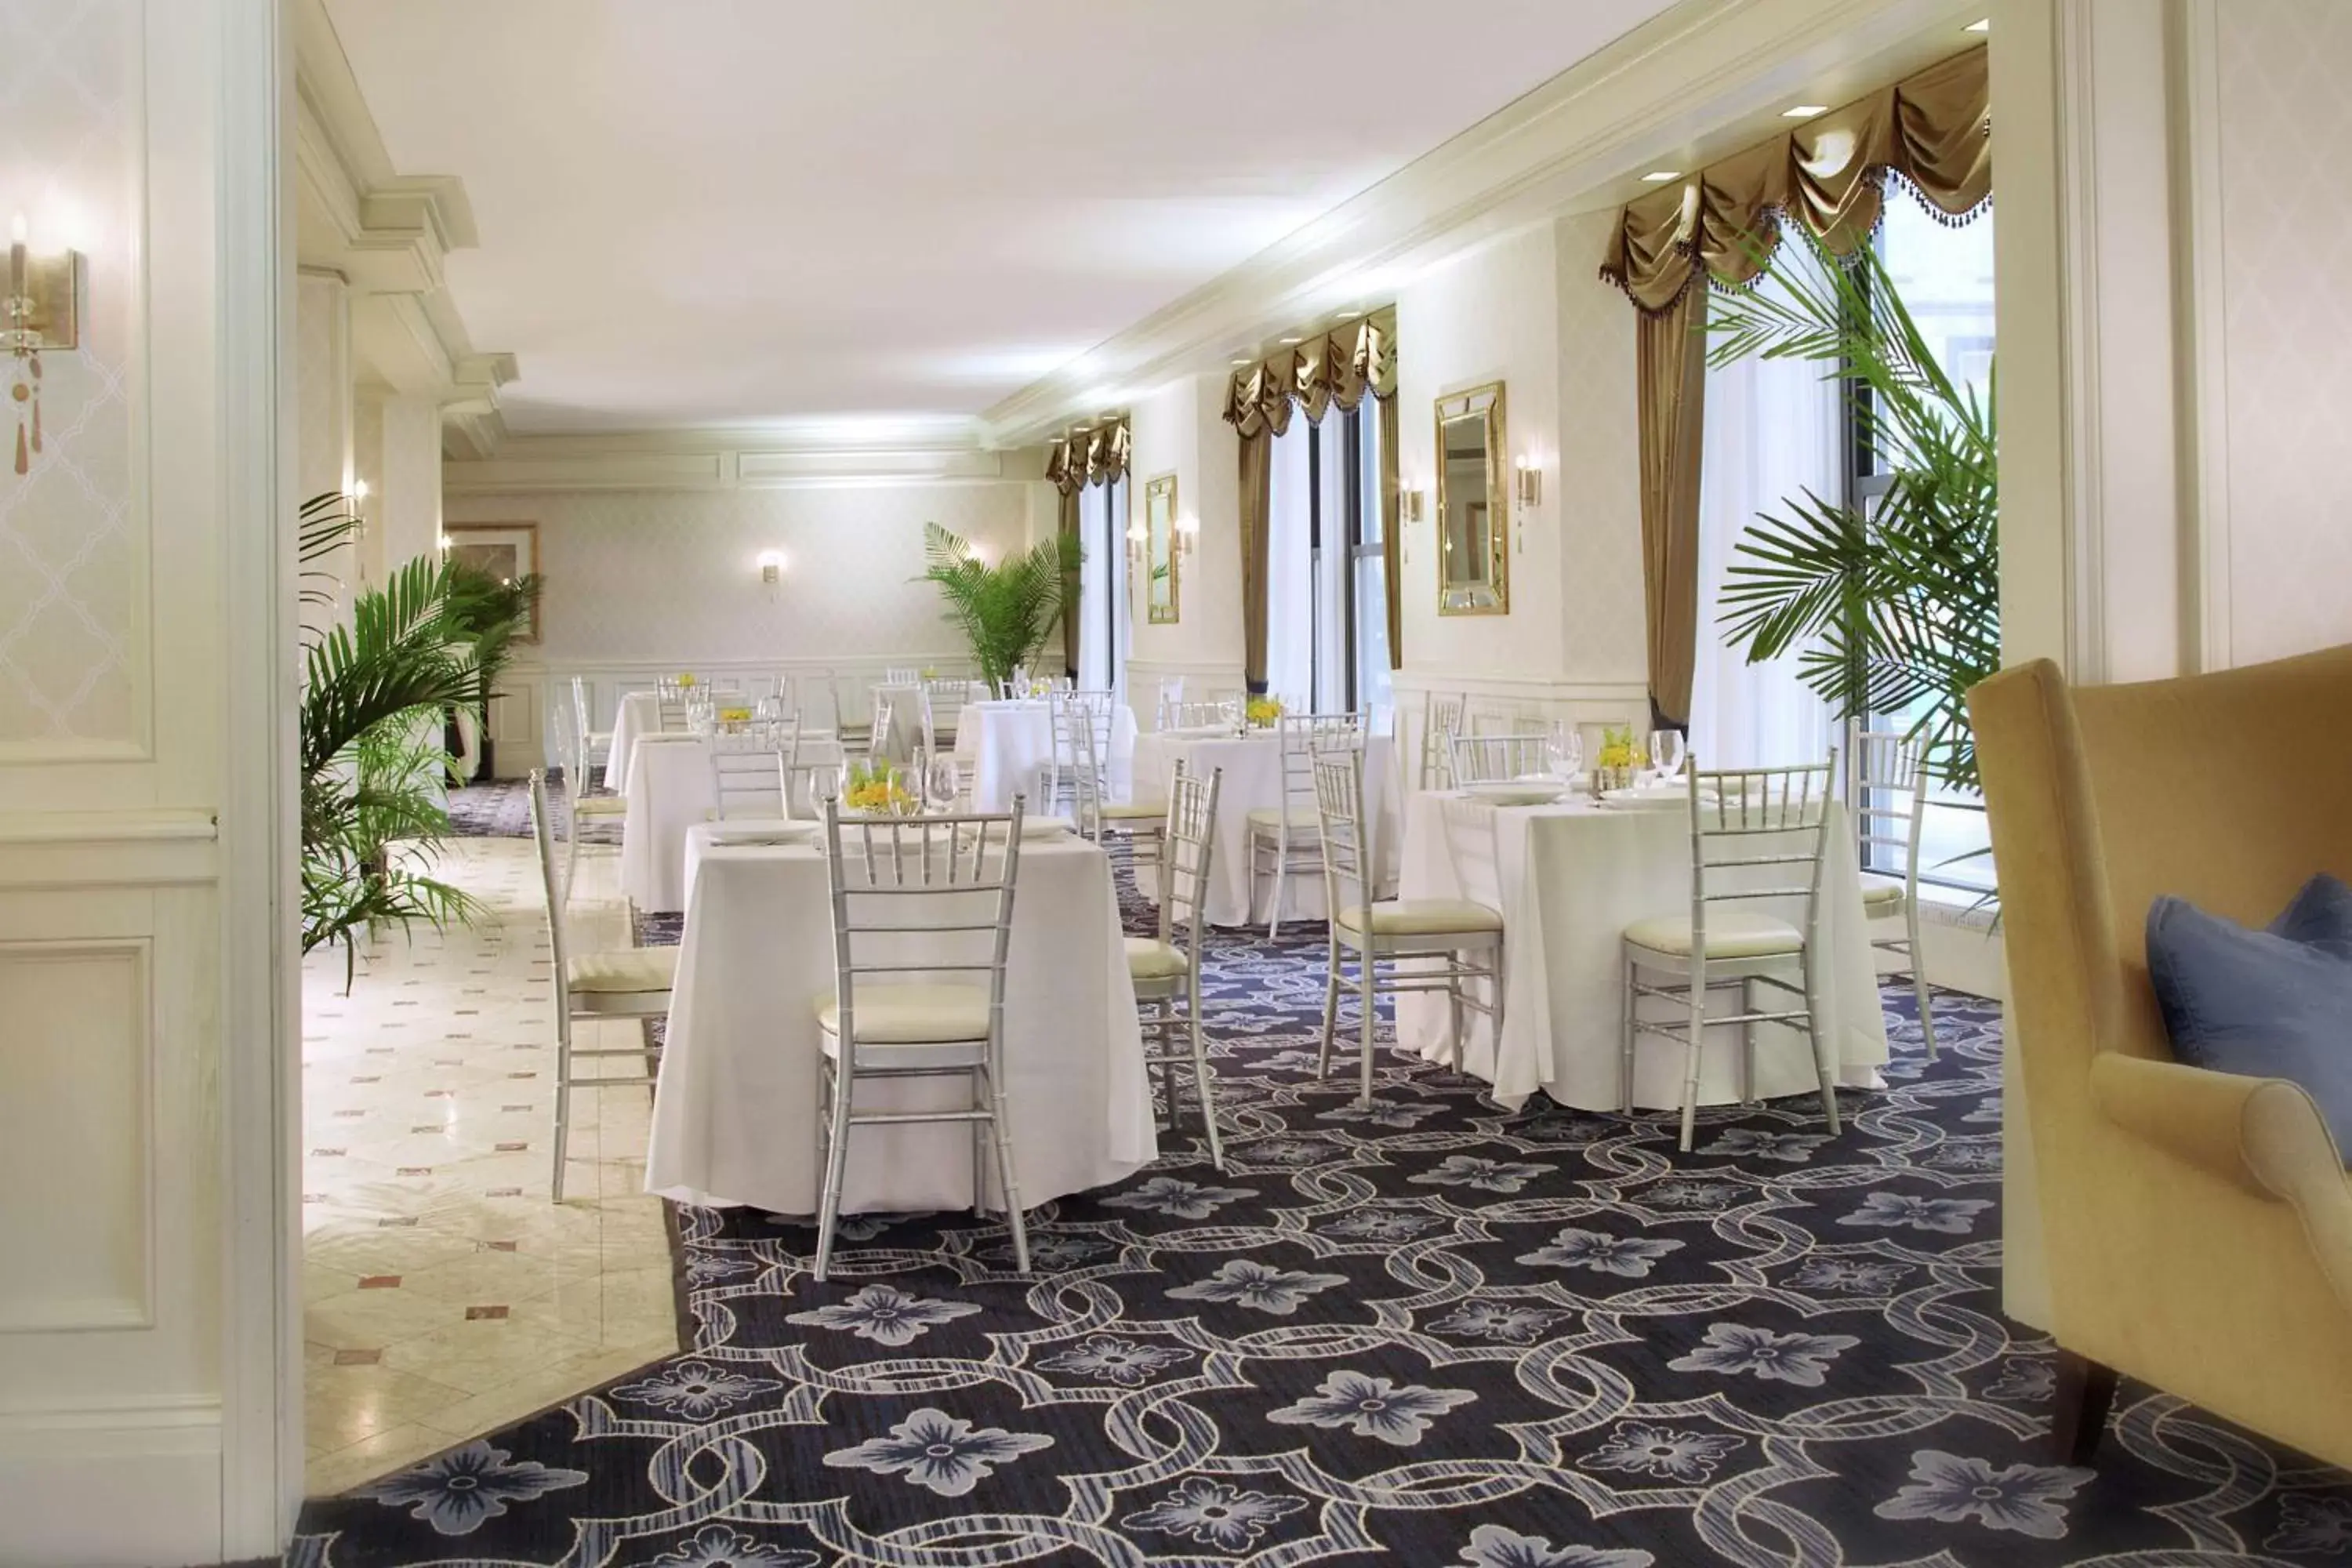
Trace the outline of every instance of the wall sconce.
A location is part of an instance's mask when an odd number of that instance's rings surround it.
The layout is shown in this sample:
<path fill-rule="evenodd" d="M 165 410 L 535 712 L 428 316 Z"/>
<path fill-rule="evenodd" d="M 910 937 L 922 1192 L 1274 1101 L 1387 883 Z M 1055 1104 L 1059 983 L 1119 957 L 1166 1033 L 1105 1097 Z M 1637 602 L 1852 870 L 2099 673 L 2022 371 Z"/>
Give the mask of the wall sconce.
<path fill-rule="evenodd" d="M 1402 520 L 1407 522 L 1419 522 L 1424 520 L 1425 510 L 1425 492 L 1417 487 L 1405 487 L 1401 491 L 1401 505 Z"/>
<path fill-rule="evenodd" d="M 5 348 L 10 364 L 9 397 L 16 408 L 18 422 L 15 449 L 15 473 L 28 473 L 31 457 L 44 450 L 41 411 L 42 353 L 73 351 L 79 347 L 79 307 L 83 276 L 83 258 L 70 249 L 53 256 L 32 256 L 26 217 L 19 212 L 11 221 L 6 294 L 0 298 L 0 345 Z"/>
<path fill-rule="evenodd" d="M 757 561 L 761 583 L 772 592 L 780 584 L 782 572 L 785 563 L 784 558 L 782 552 L 771 550 L 761 552 Z"/>
<path fill-rule="evenodd" d="M 1533 459 L 1523 456 L 1517 459 L 1516 468 L 1518 500 L 1522 510 L 1541 505 L 1541 469 Z"/>
<path fill-rule="evenodd" d="M 451 536 L 444 532 L 438 535 L 437 542 L 438 548 L 445 552 L 454 547 L 454 541 Z"/>
<path fill-rule="evenodd" d="M 1179 551 L 1183 556 L 1190 557 L 1196 552 L 1201 525 L 1196 515 L 1183 514 L 1177 519 L 1174 526 L 1176 543 Z"/>

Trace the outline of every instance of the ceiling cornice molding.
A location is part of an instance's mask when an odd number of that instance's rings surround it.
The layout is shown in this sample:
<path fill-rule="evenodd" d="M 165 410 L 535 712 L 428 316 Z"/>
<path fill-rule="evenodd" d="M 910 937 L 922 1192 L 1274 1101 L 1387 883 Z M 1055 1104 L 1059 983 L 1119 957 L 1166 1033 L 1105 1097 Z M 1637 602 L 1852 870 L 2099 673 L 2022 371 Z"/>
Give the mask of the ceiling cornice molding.
<path fill-rule="evenodd" d="M 405 176 L 396 173 L 322 0 L 295 0 L 298 253 L 302 268 L 337 272 L 351 286 L 352 350 L 373 383 L 398 394 L 430 396 L 444 411 L 445 447 L 451 455 L 485 455 L 504 434 L 497 416 L 498 389 L 519 374 L 513 354 L 477 352 L 446 280 L 443 262 L 448 252 L 478 245 L 475 217 L 461 181 L 449 175 Z"/>
<path fill-rule="evenodd" d="M 1105 405 L 1125 402 L 1178 375 L 1225 370 L 1234 357 L 1261 358 L 1272 336 L 1342 310 L 1391 304 L 1400 285 L 1423 270 L 1529 225 L 1580 209 L 1613 205 L 1643 190 L 1637 174 L 1649 167 L 1699 167 L 1702 150 L 1725 151 L 1751 140 L 1758 117 L 1865 62 L 1912 52 L 1941 24 L 1966 19 L 1967 0 L 1685 0 L 1268 248 L 984 412 L 989 439 L 1005 446 L 1036 441 Z"/>
<path fill-rule="evenodd" d="M 968 428 L 955 437 L 925 439 L 902 428 L 894 440 L 887 426 L 861 437 L 814 424 L 752 433 L 725 430 L 507 436 L 479 454 L 444 464 L 444 487 L 448 494 L 499 494 L 659 489 L 709 491 L 921 483 L 1028 483 L 1043 478 L 1042 449 L 1001 450 L 983 447 Z"/>

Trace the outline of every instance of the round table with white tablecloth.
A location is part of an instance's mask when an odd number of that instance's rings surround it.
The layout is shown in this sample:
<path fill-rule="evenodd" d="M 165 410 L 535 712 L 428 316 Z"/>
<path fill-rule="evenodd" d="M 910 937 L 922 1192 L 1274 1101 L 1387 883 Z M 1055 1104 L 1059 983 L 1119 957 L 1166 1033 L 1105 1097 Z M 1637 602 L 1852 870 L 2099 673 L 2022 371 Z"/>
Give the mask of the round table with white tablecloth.
<path fill-rule="evenodd" d="M 640 911 L 673 913 L 685 908 L 685 849 L 688 829 L 707 820 L 718 805 L 709 742 L 699 734 L 671 732 L 638 736 L 635 742 L 622 838 L 621 881 L 623 891 Z M 800 761 L 804 764 L 840 761 L 840 743 L 829 736 L 803 737 Z M 820 807 L 808 797 L 809 782 L 805 774 L 793 778 L 793 813 L 814 816 Z"/>
<path fill-rule="evenodd" d="M 1210 887 L 1204 907 L 1204 918 L 1213 926 L 1234 927 L 1265 922 L 1272 911 L 1272 879 L 1269 874 L 1253 890 L 1246 820 L 1250 811 L 1281 807 L 1285 794 L 1280 742 L 1275 730 L 1246 732 L 1158 731 L 1137 738 L 1133 759 L 1134 800 L 1140 804 L 1165 802 L 1173 768 L 1181 759 L 1191 773 L 1205 779 L 1213 770 L 1223 769 Z M 1393 738 L 1377 734 L 1365 738 L 1364 773 L 1367 815 L 1373 823 L 1381 897 L 1395 880 L 1399 826 Z M 1322 920 L 1326 910 L 1320 868 L 1292 872 L 1285 894 L 1285 919 Z M 1144 892 L 1156 900 L 1156 885 L 1147 868 L 1141 878 Z"/>
<path fill-rule="evenodd" d="M 835 990 L 830 900 L 824 855 L 815 845 L 714 844 L 706 826 L 688 833 L 687 915 L 647 1153 L 646 1190 L 687 1203 L 751 1205 L 781 1214 L 813 1214 L 820 1191 L 817 1138 L 819 1035 L 813 1006 Z M 1099 847 L 1063 835 L 1023 843 L 1006 975 L 1005 1060 L 1015 1171 L 1024 1206 L 1118 1182 L 1157 1157 L 1157 1141 L 1140 1033 L 1107 856 Z M 918 1212 L 964 1209 L 971 1203 L 971 1131 L 961 1125 L 861 1126 L 851 1134 L 845 1211 Z M 961 1080 L 860 1083 L 856 1102 L 862 1108 L 930 1109 L 962 1103 Z"/>
<path fill-rule="evenodd" d="M 604 773 L 604 788 L 614 793 L 625 793 L 634 744 L 638 736 L 661 731 L 658 694 L 652 691 L 625 692 L 619 700 Z"/>
<path fill-rule="evenodd" d="M 1038 774 L 1054 755 L 1050 705 L 1043 700 L 995 700 L 968 704 L 960 716 L 955 752 L 970 781 L 974 809 L 995 812 L 1008 809 L 1013 794 L 1034 795 Z M 1124 704 L 1113 704 L 1108 781 L 1111 798 L 1124 798 L 1138 742 L 1133 711 Z M 1047 804 L 1032 799 L 1031 810 L 1043 814 Z"/>
<path fill-rule="evenodd" d="M 1691 833 L 1689 815 L 1677 799 L 1618 808 L 1574 796 L 1549 805 L 1501 807 L 1449 792 L 1418 792 L 1408 801 L 1399 896 L 1410 899 L 1468 899 L 1501 910 L 1505 922 L 1506 1008 L 1499 1051 L 1488 1018 L 1472 1013 L 1464 1065 L 1494 1084 L 1496 1100 L 1515 1109 L 1538 1089 L 1561 1104 L 1596 1110 L 1619 1107 L 1623 930 L 1643 918 L 1688 911 L 1691 893 Z M 1853 1087 L 1878 1088 L 1888 1045 L 1864 921 L 1853 835 L 1844 806 L 1832 801 L 1822 875 L 1816 1025 L 1828 1038 L 1840 1081 Z M 1764 1100 L 1812 1093 L 1818 1089 L 1811 1050 L 1801 1034 L 1769 1024 L 1759 1027 L 1756 1092 Z M 1680 1105 L 1684 1057 L 1679 1044 L 1646 1034 L 1636 1046 L 1635 1104 L 1664 1109 Z M 1398 996 L 1398 1037 L 1403 1047 L 1433 1059 L 1451 1060 L 1451 1012 L 1441 994 L 1408 994 Z M 1740 1037 L 1729 1026 L 1710 1032 L 1702 1056 L 1701 1104 L 1737 1100 Z M 1759 899 L 1749 907 L 1794 921 L 1801 910 Z M 1787 867 L 1766 867 L 1759 887 L 1785 884 Z M 1728 992 L 1708 1005 L 1720 1012 L 1733 1008 Z"/>

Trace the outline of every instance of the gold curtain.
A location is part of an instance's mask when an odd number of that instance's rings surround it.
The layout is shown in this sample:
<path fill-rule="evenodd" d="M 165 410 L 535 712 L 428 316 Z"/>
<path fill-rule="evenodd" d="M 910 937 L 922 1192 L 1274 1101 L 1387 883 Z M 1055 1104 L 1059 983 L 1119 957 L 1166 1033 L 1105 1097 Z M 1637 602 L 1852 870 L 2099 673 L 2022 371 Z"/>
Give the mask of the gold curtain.
<path fill-rule="evenodd" d="M 1391 670 L 1402 668 L 1402 590 L 1401 485 L 1399 474 L 1400 419 L 1398 403 L 1392 388 L 1389 394 L 1377 395 L 1381 463 L 1381 517 L 1389 661 Z"/>
<path fill-rule="evenodd" d="M 1655 722 L 1680 727 L 1688 721 L 1697 637 L 1700 460 L 1704 404 L 1707 289 L 1693 288 L 1663 314 L 1642 314 L 1637 328 L 1640 502 L 1645 585 L 1645 618 L 1651 699 Z"/>
<path fill-rule="evenodd" d="M 1754 279 L 1778 242 L 1780 220 L 1793 215 L 1841 255 L 1861 244 L 1878 224 L 1886 176 L 1898 178 L 1948 217 L 1964 218 L 1983 205 L 1991 193 L 1988 57 L 1980 46 L 1696 173 L 1682 182 L 1624 206 L 1599 271 L 1647 315 L 1666 311 L 1704 276 L 1734 287 Z"/>
<path fill-rule="evenodd" d="M 1080 427 L 1048 447 L 1045 475 L 1059 491 L 1059 533 L 1075 540 L 1079 536 L 1082 492 L 1091 485 L 1113 483 L 1127 475 L 1133 440 L 1128 416 L 1120 416 L 1095 426 Z M 1074 571 L 1066 584 L 1062 625 L 1066 675 L 1075 680 L 1079 663 L 1080 575 Z"/>
<path fill-rule="evenodd" d="M 1981 45 L 1700 171 L 1682 183 L 1626 205 L 1612 232 L 1599 275 L 1623 290 L 1638 310 L 1637 393 L 1648 648 L 1654 716 L 1661 723 L 1686 723 L 1697 636 L 1697 510 L 1703 432 L 1706 283 L 1740 287 L 1760 275 L 1778 243 L 1781 220 L 1792 215 L 1840 255 L 1865 242 L 1882 216 L 1885 180 L 1898 178 L 1948 218 L 1963 220 L 1990 200 L 1991 182 L 1987 53 Z"/>
<path fill-rule="evenodd" d="M 1240 521 L 1243 564 L 1245 681 L 1251 693 L 1265 692 L 1272 441 L 1287 430 L 1294 407 L 1316 424 L 1330 407 L 1351 413 L 1371 394 L 1381 409 L 1382 493 L 1391 662 L 1395 668 L 1402 661 L 1401 605 L 1396 536 L 1398 479 L 1393 405 L 1396 368 L 1392 306 L 1292 345 L 1233 374 L 1223 416 L 1239 437 Z"/>

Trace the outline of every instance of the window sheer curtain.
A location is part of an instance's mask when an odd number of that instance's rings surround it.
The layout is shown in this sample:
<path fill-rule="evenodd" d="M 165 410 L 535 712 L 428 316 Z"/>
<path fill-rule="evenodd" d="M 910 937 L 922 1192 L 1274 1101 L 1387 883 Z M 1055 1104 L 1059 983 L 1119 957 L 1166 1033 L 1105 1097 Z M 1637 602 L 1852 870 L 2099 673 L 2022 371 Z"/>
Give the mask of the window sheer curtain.
<path fill-rule="evenodd" d="M 1728 366 L 1707 369 L 1700 485 L 1697 640 L 1692 684 L 1689 747 L 1697 766 L 1711 768 L 1777 765 L 1823 760 L 1838 731 L 1828 708 L 1799 679 L 1795 655 L 1756 666 L 1727 643 L 1720 622 L 1721 595 L 1739 540 L 1763 513 L 1785 515 L 1784 499 L 1808 490 L 1833 503 L 1843 496 L 1844 455 L 1841 385 L 1817 363 L 1750 356 Z M 1785 247 L 1774 257 L 1773 270 L 1812 262 L 1795 247 Z M 1769 276 L 1756 286 L 1769 290 L 1779 286 Z"/>
<path fill-rule="evenodd" d="M 1300 711 L 1312 706 L 1315 694 L 1315 563 L 1312 532 L 1312 469 L 1309 446 L 1318 438 L 1316 423 L 1295 417 L 1282 433 L 1272 437 L 1267 549 L 1265 690 Z"/>
<path fill-rule="evenodd" d="M 1080 574 L 1078 685 L 1082 689 L 1124 691 L 1129 612 L 1125 584 L 1127 480 L 1123 478 L 1080 491 L 1083 558 Z"/>

